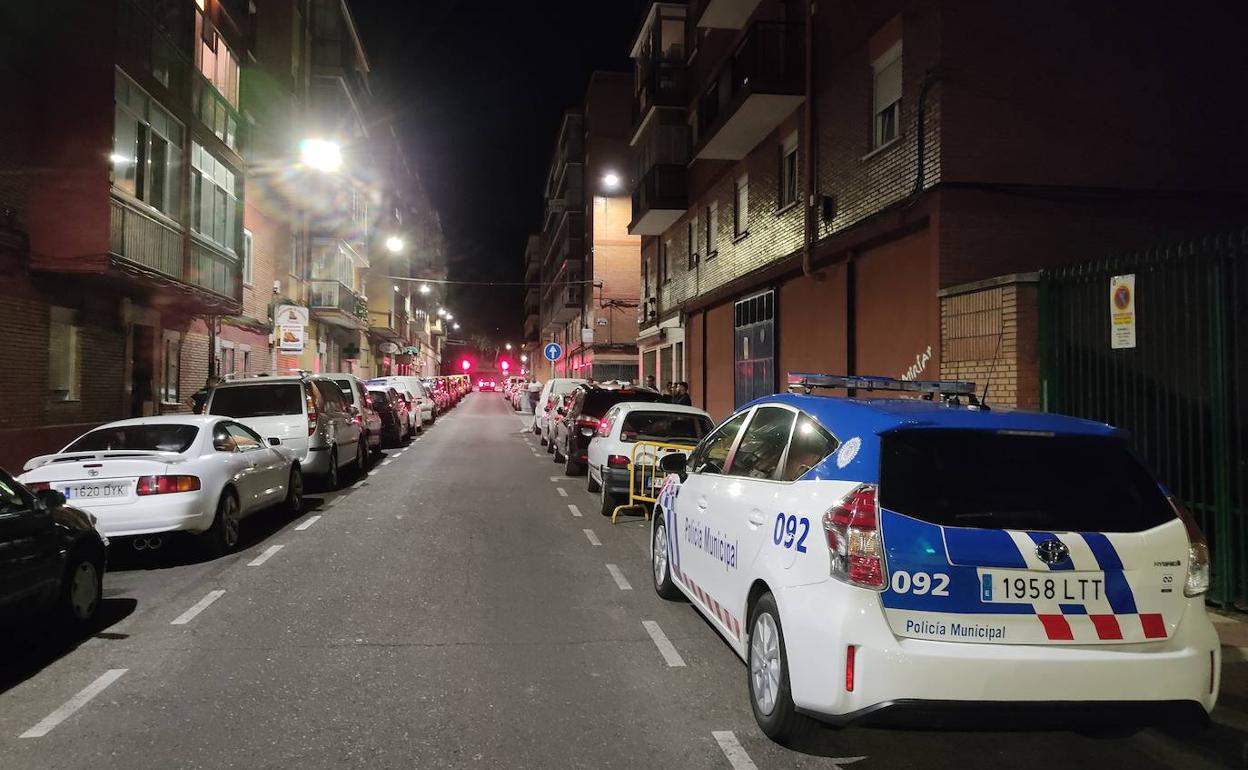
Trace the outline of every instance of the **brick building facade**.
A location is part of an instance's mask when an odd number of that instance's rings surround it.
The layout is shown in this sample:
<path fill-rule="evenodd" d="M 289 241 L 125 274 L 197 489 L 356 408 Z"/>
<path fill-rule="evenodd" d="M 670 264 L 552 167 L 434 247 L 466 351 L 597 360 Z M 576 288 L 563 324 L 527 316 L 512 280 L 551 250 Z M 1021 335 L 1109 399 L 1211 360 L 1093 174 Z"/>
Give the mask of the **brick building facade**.
<path fill-rule="evenodd" d="M 1023 280 L 987 285 L 983 281 L 1120 251 L 1241 216 L 1247 153 L 1232 151 L 1234 126 L 1245 127 L 1245 108 L 1237 103 L 1215 121 L 1208 108 L 1230 80 L 1243 80 L 1243 63 L 1231 35 L 1234 10 L 1210 4 L 1200 19 L 1156 2 L 1144 9 L 1062 2 L 1045 6 L 1042 22 L 1000 5 L 914 0 L 870 4 L 819 3 L 816 10 L 797 0 L 698 0 L 652 4 L 634 45 L 633 232 L 643 236 L 640 364 L 643 375 L 690 381 L 693 400 L 721 419 L 742 402 L 782 387 L 787 371 L 825 371 L 905 377 L 991 376 L 997 403 L 1037 406 L 1035 287 Z M 1173 106 L 1157 120 L 1158 105 Z"/>

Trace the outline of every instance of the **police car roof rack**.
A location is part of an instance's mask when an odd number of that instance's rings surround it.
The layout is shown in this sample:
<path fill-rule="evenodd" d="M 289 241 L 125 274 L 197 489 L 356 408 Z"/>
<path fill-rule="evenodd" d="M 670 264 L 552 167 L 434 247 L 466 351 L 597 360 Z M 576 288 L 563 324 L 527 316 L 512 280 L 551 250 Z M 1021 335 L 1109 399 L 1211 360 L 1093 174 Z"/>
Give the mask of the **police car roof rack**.
<path fill-rule="evenodd" d="M 813 373 L 788 373 L 788 387 L 791 392 L 808 394 L 815 388 L 875 391 L 887 391 L 919 394 L 925 400 L 933 400 L 938 395 L 942 402 L 951 405 L 958 405 L 960 397 L 965 396 L 971 408 L 988 409 L 977 396 L 975 383 L 963 381 L 927 380 L 903 380 L 889 377 L 836 375 Z"/>

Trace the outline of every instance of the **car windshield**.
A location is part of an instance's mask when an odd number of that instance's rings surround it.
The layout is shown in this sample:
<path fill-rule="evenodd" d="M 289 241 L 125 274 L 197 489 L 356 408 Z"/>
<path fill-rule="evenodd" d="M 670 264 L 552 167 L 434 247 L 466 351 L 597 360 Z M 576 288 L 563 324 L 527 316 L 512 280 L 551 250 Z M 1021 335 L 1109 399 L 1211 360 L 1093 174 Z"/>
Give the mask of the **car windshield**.
<path fill-rule="evenodd" d="M 233 387 L 218 388 L 213 394 L 209 407 L 209 414 L 234 417 L 240 419 L 247 418 L 303 414 L 304 407 L 303 384 L 296 382 L 288 383 L 270 383 Z"/>
<path fill-rule="evenodd" d="M 880 506 L 932 523 L 958 527 L 1063 531 L 1140 532 L 1174 519 L 1175 514 L 1156 482 L 1120 438 L 934 429 L 917 429 L 892 432 L 882 438 L 880 469 Z"/>
<path fill-rule="evenodd" d="M 626 441 L 661 439 L 667 441 L 675 441 L 695 443 L 710 431 L 713 425 L 709 418 L 701 415 L 675 412 L 654 411 L 640 412 L 635 411 L 627 414 L 621 427 L 621 438 Z"/>
<path fill-rule="evenodd" d="M 127 450 L 174 452 L 180 453 L 186 451 L 194 441 L 199 431 L 199 426 L 183 424 L 151 424 L 145 425 L 106 426 L 90 432 L 77 439 L 63 450 L 67 453 Z"/>

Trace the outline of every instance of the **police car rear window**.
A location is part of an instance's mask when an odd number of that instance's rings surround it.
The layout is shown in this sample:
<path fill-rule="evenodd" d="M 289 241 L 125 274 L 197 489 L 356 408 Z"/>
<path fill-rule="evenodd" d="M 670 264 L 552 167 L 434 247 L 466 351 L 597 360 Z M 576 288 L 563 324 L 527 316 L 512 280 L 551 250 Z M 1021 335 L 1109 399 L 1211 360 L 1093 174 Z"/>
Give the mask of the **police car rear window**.
<path fill-rule="evenodd" d="M 881 436 L 880 506 L 940 526 L 1025 530 L 1124 532 L 1144 531 L 1173 519 L 1175 514 L 1154 480 L 1120 438 L 1106 437 L 931 429 L 899 430 Z"/>

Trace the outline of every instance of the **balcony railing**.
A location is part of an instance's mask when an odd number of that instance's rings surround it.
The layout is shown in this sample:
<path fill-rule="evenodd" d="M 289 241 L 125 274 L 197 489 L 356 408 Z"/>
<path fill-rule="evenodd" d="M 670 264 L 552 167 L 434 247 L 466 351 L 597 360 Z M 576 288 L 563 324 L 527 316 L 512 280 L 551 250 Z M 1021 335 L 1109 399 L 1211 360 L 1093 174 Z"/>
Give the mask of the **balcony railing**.
<path fill-rule="evenodd" d="M 538 288 L 535 286 L 529 288 L 526 292 L 524 303 L 524 309 L 526 314 L 538 312 L 540 301 Z"/>
<path fill-rule="evenodd" d="M 674 164 L 661 164 L 651 167 L 632 194 L 632 221 L 629 226 L 629 233 L 637 235 L 660 235 L 683 215 L 688 206 L 687 167 Z"/>
<path fill-rule="evenodd" d="M 698 103 L 698 146 L 695 156 L 702 158 L 740 159 L 782 121 L 801 101 L 804 90 L 804 29 L 801 25 L 778 22 L 756 22 L 749 29 L 734 54 L 724 65 Z M 729 129 L 723 141 L 717 141 L 717 134 Z"/>
<path fill-rule="evenodd" d="M 540 317 L 535 314 L 530 314 L 526 319 L 524 326 L 524 339 L 527 341 L 535 341 L 539 338 L 540 324 Z"/>
<path fill-rule="evenodd" d="M 639 81 L 633 104 L 632 124 L 635 132 L 653 107 L 685 107 L 687 90 L 687 69 L 683 62 L 658 59 L 639 63 Z"/>
<path fill-rule="evenodd" d="M 570 258 L 581 258 L 584 232 L 584 214 L 578 211 L 567 213 L 559 220 L 559 224 L 550 237 L 548 243 L 548 250 L 545 256 L 545 263 L 547 271 L 552 271 L 558 268 L 559 263 Z"/>
<path fill-rule="evenodd" d="M 183 259 L 183 234 L 175 227 L 160 220 L 129 203 L 114 197 L 110 199 L 110 251 L 115 255 L 178 280 L 184 280 Z"/>
<path fill-rule="evenodd" d="M 543 315 L 552 322 L 562 323 L 572 319 L 583 307 L 584 285 L 581 281 L 583 276 L 583 261 L 577 260 L 564 262 L 555 274 L 546 290 Z"/>
<path fill-rule="evenodd" d="M 309 305 L 312 310 L 331 311 L 337 311 L 353 318 L 359 318 L 357 308 L 361 303 L 360 299 L 349 287 L 337 280 L 311 280 L 309 284 Z M 364 304 L 365 312 L 368 312 Z"/>

